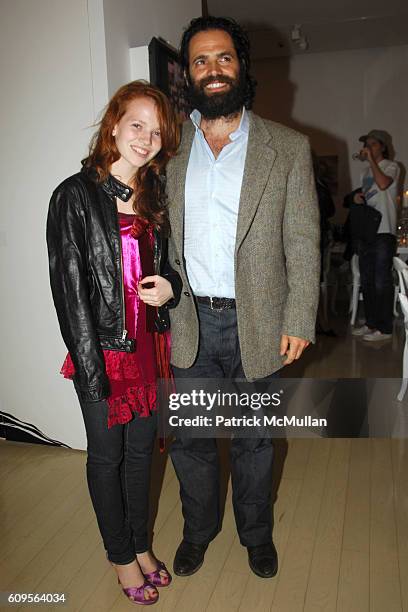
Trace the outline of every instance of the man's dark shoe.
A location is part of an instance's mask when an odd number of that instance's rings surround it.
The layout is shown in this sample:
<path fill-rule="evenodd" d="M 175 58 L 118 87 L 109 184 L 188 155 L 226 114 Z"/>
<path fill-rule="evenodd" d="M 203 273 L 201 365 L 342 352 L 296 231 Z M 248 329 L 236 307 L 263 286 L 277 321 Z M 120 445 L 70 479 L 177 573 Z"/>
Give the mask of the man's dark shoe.
<path fill-rule="evenodd" d="M 248 560 L 251 570 L 258 576 L 264 578 L 270 578 L 276 575 L 278 568 L 278 558 L 276 549 L 273 543 L 267 543 L 269 544 L 251 547 L 247 547 L 248 553 Z"/>
<path fill-rule="evenodd" d="M 205 554 L 208 544 L 202 545 L 194 544 L 183 540 L 177 549 L 173 565 L 174 573 L 178 576 L 190 576 L 199 570 L 203 563 Z"/>

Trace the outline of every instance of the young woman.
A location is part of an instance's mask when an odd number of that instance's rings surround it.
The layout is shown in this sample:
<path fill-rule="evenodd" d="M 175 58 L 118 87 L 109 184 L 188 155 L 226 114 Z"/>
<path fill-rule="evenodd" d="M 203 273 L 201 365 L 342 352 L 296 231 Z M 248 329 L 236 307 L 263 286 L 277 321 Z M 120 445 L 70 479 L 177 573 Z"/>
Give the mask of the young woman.
<path fill-rule="evenodd" d="M 167 309 L 177 304 L 181 289 L 180 277 L 165 262 L 165 238 L 169 230 L 165 203 L 163 173 L 166 163 L 176 152 L 179 140 L 178 126 L 168 100 L 158 89 L 142 81 L 135 81 L 120 88 L 109 103 L 80 172 L 65 180 L 53 193 L 49 209 L 47 228 L 51 286 L 62 335 L 69 352 L 62 368 L 65 377 L 73 379 L 83 413 L 88 443 L 87 476 L 90 494 L 107 555 L 128 598 L 138 604 L 154 604 L 158 598 L 157 587 L 167 586 L 172 579 L 164 564 L 156 559 L 149 548 L 147 531 L 151 457 L 156 433 L 156 378 L 170 376 L 167 331 L 169 326 Z"/>

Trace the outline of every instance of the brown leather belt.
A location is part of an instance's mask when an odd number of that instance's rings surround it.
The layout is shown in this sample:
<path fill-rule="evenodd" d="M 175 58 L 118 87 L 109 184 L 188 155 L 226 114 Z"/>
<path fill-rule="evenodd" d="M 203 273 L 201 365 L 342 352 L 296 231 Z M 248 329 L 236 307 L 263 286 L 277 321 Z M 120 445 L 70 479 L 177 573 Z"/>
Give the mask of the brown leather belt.
<path fill-rule="evenodd" d="M 214 310 L 221 310 L 232 309 L 236 307 L 235 299 L 230 298 L 201 296 L 195 296 L 198 303 L 204 304 L 208 306 Z"/>

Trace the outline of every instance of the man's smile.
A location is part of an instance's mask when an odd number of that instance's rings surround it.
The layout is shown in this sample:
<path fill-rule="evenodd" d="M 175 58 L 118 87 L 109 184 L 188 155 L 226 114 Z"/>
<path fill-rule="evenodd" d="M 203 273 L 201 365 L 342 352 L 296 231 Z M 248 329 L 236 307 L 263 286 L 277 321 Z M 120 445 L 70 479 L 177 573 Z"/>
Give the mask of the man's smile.
<path fill-rule="evenodd" d="M 206 89 L 215 90 L 221 89 L 226 87 L 228 84 L 224 82 L 223 82 L 215 81 L 217 82 L 212 82 L 205 86 Z"/>

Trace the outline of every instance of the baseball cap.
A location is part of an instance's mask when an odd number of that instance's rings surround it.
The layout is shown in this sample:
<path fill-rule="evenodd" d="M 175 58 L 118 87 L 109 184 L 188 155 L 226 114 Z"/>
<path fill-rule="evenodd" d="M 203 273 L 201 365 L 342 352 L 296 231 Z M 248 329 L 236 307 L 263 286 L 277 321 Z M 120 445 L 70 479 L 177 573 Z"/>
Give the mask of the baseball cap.
<path fill-rule="evenodd" d="M 365 143 L 368 138 L 374 139 L 381 143 L 390 149 L 391 143 L 391 136 L 386 131 L 377 129 L 373 129 L 368 134 L 360 136 L 359 141 Z"/>

